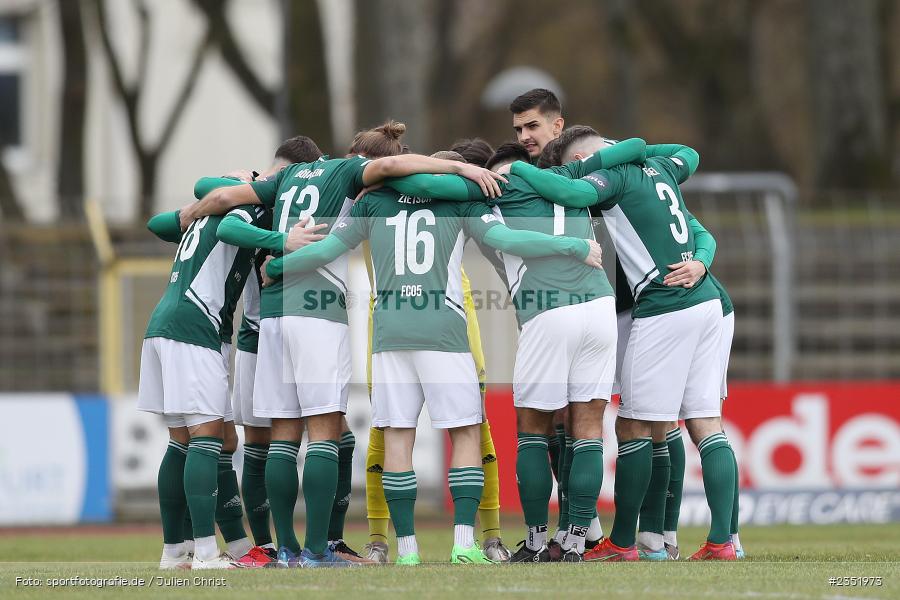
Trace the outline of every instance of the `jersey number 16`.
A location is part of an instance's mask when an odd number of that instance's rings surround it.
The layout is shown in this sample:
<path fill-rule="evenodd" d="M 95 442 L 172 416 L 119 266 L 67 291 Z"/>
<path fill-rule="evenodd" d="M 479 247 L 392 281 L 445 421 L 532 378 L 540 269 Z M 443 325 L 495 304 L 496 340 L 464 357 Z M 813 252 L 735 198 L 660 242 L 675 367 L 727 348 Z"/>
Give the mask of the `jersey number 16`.
<path fill-rule="evenodd" d="M 408 210 L 402 210 L 396 216 L 385 219 L 386 225 L 395 228 L 394 237 L 395 275 L 405 275 L 407 267 L 412 274 L 421 275 L 430 271 L 433 265 L 435 248 L 435 242 L 433 234 L 425 230 L 418 231 L 420 222 L 424 222 L 424 226 L 434 226 L 436 222 L 435 215 L 431 210 L 424 209 L 413 212 L 407 220 Z M 423 247 L 422 261 L 418 260 L 418 247 L 421 243 Z"/>

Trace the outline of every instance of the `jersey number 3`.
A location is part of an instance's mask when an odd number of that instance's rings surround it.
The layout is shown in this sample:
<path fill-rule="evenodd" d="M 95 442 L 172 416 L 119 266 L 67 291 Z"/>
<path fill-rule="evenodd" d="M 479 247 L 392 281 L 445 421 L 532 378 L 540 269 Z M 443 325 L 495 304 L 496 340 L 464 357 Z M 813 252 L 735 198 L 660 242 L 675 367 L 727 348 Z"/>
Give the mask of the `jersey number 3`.
<path fill-rule="evenodd" d="M 689 237 L 689 232 L 683 212 L 680 210 L 677 196 L 670 186 L 661 182 L 656 184 L 656 189 L 659 199 L 665 201 L 669 202 L 669 209 L 671 214 L 676 217 L 677 223 L 670 224 L 670 229 L 675 241 L 679 244 L 686 244 Z"/>
<path fill-rule="evenodd" d="M 407 267 L 412 274 L 421 275 L 430 271 L 433 265 L 435 248 L 434 236 L 428 231 L 419 231 L 419 222 L 424 221 L 424 226 L 434 226 L 436 222 L 435 215 L 431 210 L 424 209 L 413 212 L 407 220 L 408 211 L 402 210 L 396 216 L 385 219 L 386 225 L 395 228 L 394 237 L 395 275 L 405 275 Z M 421 243 L 423 247 L 422 261 L 418 260 L 418 247 Z"/>

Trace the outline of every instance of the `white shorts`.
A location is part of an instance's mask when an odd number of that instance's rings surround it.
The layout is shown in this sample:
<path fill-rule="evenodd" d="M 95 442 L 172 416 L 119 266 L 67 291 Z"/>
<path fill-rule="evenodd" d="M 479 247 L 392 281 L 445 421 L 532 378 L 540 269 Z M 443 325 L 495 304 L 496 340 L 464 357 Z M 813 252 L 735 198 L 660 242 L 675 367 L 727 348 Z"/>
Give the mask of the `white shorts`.
<path fill-rule="evenodd" d="M 166 415 L 168 427 L 190 426 L 218 419 L 232 420 L 232 413 L 228 397 L 228 374 L 231 345 L 223 343 L 219 352 L 209 348 L 160 337 L 144 339 L 142 347 L 137 408 L 144 411 Z"/>
<path fill-rule="evenodd" d="M 443 429 L 479 424 L 483 421 L 480 387 L 472 353 L 428 351 L 385 351 L 372 354 L 372 426 L 377 427 L 416 428 L 421 409 L 426 403 L 433 427 Z"/>
<path fill-rule="evenodd" d="M 724 399 L 728 397 L 727 382 L 727 371 L 728 369 L 732 343 L 734 334 L 735 322 L 734 311 L 723 317 L 721 324 L 720 355 L 722 374 L 720 390 L 720 398 Z"/>
<path fill-rule="evenodd" d="M 231 400 L 235 425 L 258 427 L 271 427 L 271 419 L 253 416 L 253 396 L 257 358 L 257 354 L 237 349 L 235 356 L 235 361 Z"/>
<path fill-rule="evenodd" d="M 609 296 L 583 303 L 560 307 L 545 311 L 525 323 L 520 333 L 513 377 L 514 407 L 551 411 L 564 408 L 570 403 L 610 398 L 615 374 L 617 332 L 614 297 Z"/>
<path fill-rule="evenodd" d="M 631 309 L 616 313 L 618 337 L 617 341 L 616 362 L 615 379 L 612 392 L 614 394 L 621 394 L 621 371 L 625 353 L 633 322 Z"/>
<path fill-rule="evenodd" d="M 348 325 L 319 318 L 298 316 L 286 316 L 261 319 L 253 397 L 253 415 L 257 417 L 278 418 L 297 418 L 346 411 L 351 373 L 351 361 Z"/>
<path fill-rule="evenodd" d="M 635 319 L 625 354 L 622 372 L 622 396 L 618 415 L 625 418 L 656 422 L 720 416 L 720 400 L 719 395 L 721 380 L 720 346 L 722 313 L 720 300 L 712 300 L 682 310 L 655 316 Z"/>

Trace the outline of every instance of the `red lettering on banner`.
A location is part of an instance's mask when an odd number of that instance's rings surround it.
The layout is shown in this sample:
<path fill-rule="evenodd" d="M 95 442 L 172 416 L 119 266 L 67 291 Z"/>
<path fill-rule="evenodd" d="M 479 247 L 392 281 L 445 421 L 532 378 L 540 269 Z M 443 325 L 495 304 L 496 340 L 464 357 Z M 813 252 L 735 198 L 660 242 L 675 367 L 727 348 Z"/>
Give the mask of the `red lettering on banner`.
<path fill-rule="evenodd" d="M 725 429 L 738 458 L 743 488 L 772 491 L 845 489 L 896 490 L 900 485 L 900 382 L 829 382 L 780 385 L 769 383 L 731 383 L 724 409 Z M 520 510 L 515 474 L 516 452 L 515 412 L 509 387 L 488 387 L 487 410 L 499 463 L 502 509 L 512 511 Z M 601 503 L 609 507 L 612 499 L 616 445 L 614 433 L 615 404 L 608 407 L 604 425 L 604 475 Z M 702 489 L 698 455 L 687 433 L 683 430 L 686 452 L 685 490 L 690 492 Z"/>

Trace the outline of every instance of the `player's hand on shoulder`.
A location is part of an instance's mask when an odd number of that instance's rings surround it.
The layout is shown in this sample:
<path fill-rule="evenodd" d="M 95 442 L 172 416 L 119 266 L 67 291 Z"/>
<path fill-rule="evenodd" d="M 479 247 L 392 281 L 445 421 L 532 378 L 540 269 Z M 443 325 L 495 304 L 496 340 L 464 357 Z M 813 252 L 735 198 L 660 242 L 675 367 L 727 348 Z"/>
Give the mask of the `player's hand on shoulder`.
<path fill-rule="evenodd" d="M 319 224 L 308 227 L 309 217 L 305 217 L 293 226 L 289 232 L 284 245 L 284 252 L 289 253 L 311 243 L 318 241 L 325 238 L 324 234 L 316 233 L 328 227 L 328 224 Z"/>
<path fill-rule="evenodd" d="M 597 269 L 602 269 L 602 248 L 595 240 L 587 239 L 589 250 L 588 256 L 582 261 L 587 265 Z"/>
<path fill-rule="evenodd" d="M 192 202 L 179 209 L 179 222 L 182 233 L 186 230 L 195 219 L 193 210 L 194 211 L 197 203 Z"/>
<path fill-rule="evenodd" d="M 382 187 L 383 184 L 379 182 L 373 185 L 363 188 L 357 195 L 354 200 L 354 203 L 358 201 L 365 195 L 370 192 L 372 192 Z"/>
<path fill-rule="evenodd" d="M 460 163 L 459 168 L 459 175 L 468 179 L 478 184 L 484 195 L 490 198 L 497 198 L 503 193 L 498 182 L 504 182 L 508 181 L 500 174 L 472 164 L 464 163 Z"/>
<path fill-rule="evenodd" d="M 249 170 L 243 169 L 238 169 L 225 174 L 224 177 L 237 179 L 244 183 L 249 183 L 255 180 L 254 172 Z"/>
<path fill-rule="evenodd" d="M 261 265 L 260 268 L 260 272 L 262 280 L 262 286 L 263 288 L 267 287 L 276 281 L 267 275 L 267 267 L 270 262 L 274 259 L 274 255 L 268 255 Z"/>
<path fill-rule="evenodd" d="M 706 272 L 705 264 L 698 260 L 690 260 L 668 265 L 671 272 L 666 275 L 663 280 L 664 284 L 670 287 L 681 286 L 687 288 L 693 287 Z"/>

